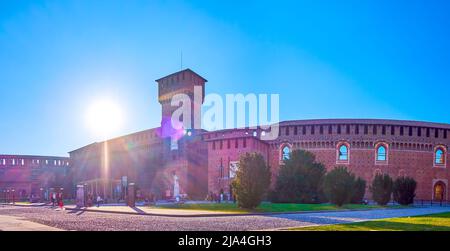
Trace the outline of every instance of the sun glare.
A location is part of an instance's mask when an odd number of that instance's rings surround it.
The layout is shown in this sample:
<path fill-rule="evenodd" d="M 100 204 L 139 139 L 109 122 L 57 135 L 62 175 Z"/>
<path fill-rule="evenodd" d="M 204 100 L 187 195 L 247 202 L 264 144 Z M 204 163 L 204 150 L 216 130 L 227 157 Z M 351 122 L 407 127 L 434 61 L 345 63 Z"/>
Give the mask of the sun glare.
<path fill-rule="evenodd" d="M 88 108 L 86 120 L 87 124 L 92 131 L 98 136 L 107 137 L 118 130 L 122 126 L 123 120 L 123 114 L 120 106 L 116 103 L 111 100 L 107 99 L 102 99 L 94 102 Z"/>

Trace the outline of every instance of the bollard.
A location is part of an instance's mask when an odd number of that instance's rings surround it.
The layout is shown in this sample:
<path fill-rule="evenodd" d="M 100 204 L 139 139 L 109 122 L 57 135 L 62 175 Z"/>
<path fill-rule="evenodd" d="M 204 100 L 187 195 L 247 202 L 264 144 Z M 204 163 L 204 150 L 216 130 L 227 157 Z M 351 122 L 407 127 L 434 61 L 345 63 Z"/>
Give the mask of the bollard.
<path fill-rule="evenodd" d="M 130 207 L 135 207 L 135 184 L 133 183 L 129 183 L 128 186 L 128 192 L 127 205 Z"/>

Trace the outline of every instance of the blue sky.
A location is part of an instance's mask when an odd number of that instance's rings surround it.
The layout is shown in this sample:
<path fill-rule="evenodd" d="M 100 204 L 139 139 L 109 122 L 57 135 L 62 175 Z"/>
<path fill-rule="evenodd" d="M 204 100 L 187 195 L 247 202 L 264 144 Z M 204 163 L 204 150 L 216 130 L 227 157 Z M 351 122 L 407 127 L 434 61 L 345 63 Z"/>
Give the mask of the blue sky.
<path fill-rule="evenodd" d="M 109 97 L 117 101 L 126 113 L 126 122 L 116 136 L 159 126 L 161 113 L 154 80 L 180 69 L 180 52 L 183 51 L 184 64 L 208 79 L 206 93 L 280 93 L 280 120 L 323 118 L 382 118 L 419 120 L 450 123 L 450 110 L 448 106 L 450 90 L 450 3 L 446 1 L 249 1 L 120 1 L 108 0 L 46 1 L 0 0 L 0 149 L 0 153 L 11 154 L 67 155 L 67 152 L 100 139 L 86 128 L 84 120 L 87 106 L 98 98 Z"/>

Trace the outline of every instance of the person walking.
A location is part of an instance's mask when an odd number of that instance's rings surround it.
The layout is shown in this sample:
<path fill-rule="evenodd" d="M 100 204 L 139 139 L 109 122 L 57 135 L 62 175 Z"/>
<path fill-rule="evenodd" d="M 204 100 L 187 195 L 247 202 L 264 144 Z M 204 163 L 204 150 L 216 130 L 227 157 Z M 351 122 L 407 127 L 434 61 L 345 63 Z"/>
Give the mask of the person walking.
<path fill-rule="evenodd" d="M 97 207 L 99 207 L 102 200 L 101 196 L 99 195 L 98 194 L 96 201 L 97 199 Z"/>
<path fill-rule="evenodd" d="M 59 193 L 59 201 L 58 206 L 59 206 L 62 211 L 63 209 L 64 204 L 63 201 L 63 197 L 62 193 Z"/>
<path fill-rule="evenodd" d="M 56 199 L 56 193 L 54 192 L 52 192 L 51 197 L 52 195 L 51 199 L 52 197 L 52 207 L 55 207 Z"/>

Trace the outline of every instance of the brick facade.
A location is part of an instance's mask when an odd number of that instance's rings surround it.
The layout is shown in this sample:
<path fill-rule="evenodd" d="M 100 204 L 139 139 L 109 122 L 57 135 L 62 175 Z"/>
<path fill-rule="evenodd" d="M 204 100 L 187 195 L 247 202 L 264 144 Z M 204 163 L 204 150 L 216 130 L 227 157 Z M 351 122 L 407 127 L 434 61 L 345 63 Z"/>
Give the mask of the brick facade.
<path fill-rule="evenodd" d="M 226 130 L 219 133 L 209 132 L 204 135 L 209 145 L 208 150 L 209 190 L 216 193 L 221 189 L 228 191 L 227 183 L 221 187 L 217 185 L 218 174 L 220 169 L 220 160 L 235 161 L 239 159 L 239 154 L 243 152 L 260 152 L 268 161 L 272 169 L 272 184 L 281 165 L 281 150 L 287 144 L 292 150 L 299 149 L 307 150 L 315 154 L 316 160 L 324 164 L 328 170 L 336 166 L 347 166 L 350 170 L 370 183 L 376 173 L 387 173 L 395 178 L 404 175 L 412 177 L 418 182 L 417 199 L 435 199 L 433 194 L 434 186 L 437 182 L 447 184 L 449 176 L 449 159 L 448 147 L 450 143 L 450 125 L 422 122 L 387 120 L 336 119 L 334 120 L 318 120 L 286 121 L 280 123 L 280 134 L 278 139 L 271 141 L 262 141 L 257 138 L 261 131 L 247 130 Z M 252 142 L 260 142 L 260 144 L 251 144 L 245 149 L 212 149 L 212 144 L 219 145 L 231 140 L 241 140 L 257 133 Z M 343 143 L 348 147 L 348 160 L 338 160 L 338 149 Z M 387 149 L 385 161 L 377 161 L 377 148 L 382 145 Z M 438 148 L 444 151 L 444 164 L 435 165 L 435 155 Z M 445 184 L 444 199 L 448 200 L 448 186 Z M 227 176 L 221 178 L 227 181 Z"/>
<path fill-rule="evenodd" d="M 31 197 L 40 197 L 48 193 L 53 188 L 62 188 L 70 189 L 70 185 L 66 182 L 69 178 L 68 176 L 70 165 L 69 158 L 48 156 L 36 156 L 14 155 L 0 155 L 0 199 L 4 199 L 14 193 L 14 197 L 18 200 L 27 200 Z"/>
<path fill-rule="evenodd" d="M 174 176 L 178 178 L 180 194 L 193 198 L 202 199 L 209 193 L 230 192 L 230 165 L 239 160 L 239 156 L 246 152 L 257 152 L 263 155 L 271 168 L 273 185 L 282 162 L 281 158 L 282 148 L 287 145 L 291 150 L 298 149 L 307 150 L 315 154 L 317 161 L 322 162 L 328 170 L 338 165 L 347 166 L 350 170 L 370 183 L 376 173 L 387 173 L 394 177 L 405 175 L 413 177 L 418 182 L 417 199 L 435 199 L 434 188 L 438 185 L 444 190 L 442 199 L 448 199 L 450 125 L 444 124 L 409 121 L 365 119 L 334 119 L 287 121 L 280 123 L 280 134 L 276 140 L 266 141 L 259 140 L 262 130 L 233 129 L 210 132 L 198 130 L 180 132 L 167 126 L 167 119 L 175 109 L 170 104 L 170 99 L 177 94 L 187 94 L 192 98 L 195 86 L 202 86 L 202 100 L 193 103 L 192 123 L 198 120 L 198 112 L 203 101 L 206 80 L 191 70 L 184 70 L 157 80 L 159 88 L 159 99 L 162 109 L 161 127 L 113 139 L 108 141 L 110 156 L 110 172 L 106 178 L 116 182 L 124 176 L 135 182 L 144 193 L 158 190 L 164 196 L 174 196 Z M 103 143 L 96 143 L 71 152 L 70 154 L 75 183 L 101 178 L 100 168 L 102 164 L 101 149 Z M 435 164 L 436 149 L 441 149 L 444 153 L 444 164 Z M 347 160 L 338 160 L 339 147 L 343 145 L 347 148 Z M 385 160 L 377 160 L 377 152 L 379 145 L 386 149 Z M 176 134 L 176 144 L 170 139 Z"/>

